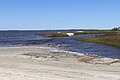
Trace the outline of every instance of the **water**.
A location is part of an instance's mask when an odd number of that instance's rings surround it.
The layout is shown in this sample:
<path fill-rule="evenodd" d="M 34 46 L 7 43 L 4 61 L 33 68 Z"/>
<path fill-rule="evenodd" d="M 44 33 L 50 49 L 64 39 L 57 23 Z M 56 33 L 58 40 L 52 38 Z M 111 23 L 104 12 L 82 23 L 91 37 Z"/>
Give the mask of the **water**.
<path fill-rule="evenodd" d="M 76 41 L 75 39 L 77 38 L 81 38 L 94 37 L 100 34 L 89 34 L 79 35 L 68 37 L 52 38 L 44 38 L 39 36 L 35 36 L 35 34 L 40 34 L 52 32 L 60 32 L 58 29 L 57 31 L 51 30 L 45 30 L 43 31 L 0 31 L 0 46 L 7 46 L 21 44 L 31 44 L 33 42 L 38 42 L 42 45 L 50 46 L 54 47 L 58 47 L 65 50 L 76 52 L 87 54 L 93 54 L 104 57 L 113 58 L 120 59 L 120 48 L 112 47 L 113 46 L 108 46 L 100 44 L 91 43 L 87 42 Z M 69 30 L 64 30 L 67 31 L 71 31 Z M 63 32 L 65 31 L 63 30 L 62 30 Z"/>
<path fill-rule="evenodd" d="M 65 32 L 62 30 L 55 30 L 57 31 L 51 30 L 34 30 L 36 31 L 32 30 L 33 31 L 0 31 L 0 46 L 2 46 L 6 45 L 4 46 L 9 45 L 22 44 L 29 43 L 33 41 L 47 40 L 45 38 L 38 36 L 40 37 L 34 35 L 36 34 L 40 34 L 54 32 L 58 31 L 56 32 L 60 31 Z M 67 31 L 66 29 L 65 31 Z"/>

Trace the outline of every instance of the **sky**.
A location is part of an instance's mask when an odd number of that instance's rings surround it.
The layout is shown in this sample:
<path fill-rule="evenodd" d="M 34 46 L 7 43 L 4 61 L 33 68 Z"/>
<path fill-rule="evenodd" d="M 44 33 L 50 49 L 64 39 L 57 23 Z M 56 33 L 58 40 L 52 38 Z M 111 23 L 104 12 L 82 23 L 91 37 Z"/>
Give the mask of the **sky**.
<path fill-rule="evenodd" d="M 111 28 L 120 26 L 120 0 L 0 0 L 0 30 L 46 30 L 65 29 L 111 29 Z"/>

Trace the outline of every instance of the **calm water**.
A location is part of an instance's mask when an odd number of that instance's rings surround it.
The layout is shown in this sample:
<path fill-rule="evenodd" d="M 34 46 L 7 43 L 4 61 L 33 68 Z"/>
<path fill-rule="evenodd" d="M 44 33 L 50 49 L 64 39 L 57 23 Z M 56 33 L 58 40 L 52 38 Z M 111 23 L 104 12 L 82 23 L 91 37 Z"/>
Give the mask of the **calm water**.
<path fill-rule="evenodd" d="M 0 31 L 0 46 L 7 46 L 21 44 L 31 44 L 33 42 L 37 42 L 41 44 L 41 45 L 45 45 L 50 46 L 59 47 L 59 48 L 71 51 L 78 52 L 86 54 L 94 54 L 99 56 L 111 58 L 115 58 L 120 59 L 120 48 L 118 48 L 110 46 L 103 45 L 99 44 L 84 42 L 76 41 L 75 38 L 81 38 L 94 37 L 100 34 L 90 34 L 80 35 L 68 37 L 54 38 L 46 38 L 35 36 L 35 34 L 40 34 L 52 32 L 58 32 L 59 30 L 57 31 L 49 30 L 47 31 Z M 68 31 L 67 29 L 66 31 Z"/>

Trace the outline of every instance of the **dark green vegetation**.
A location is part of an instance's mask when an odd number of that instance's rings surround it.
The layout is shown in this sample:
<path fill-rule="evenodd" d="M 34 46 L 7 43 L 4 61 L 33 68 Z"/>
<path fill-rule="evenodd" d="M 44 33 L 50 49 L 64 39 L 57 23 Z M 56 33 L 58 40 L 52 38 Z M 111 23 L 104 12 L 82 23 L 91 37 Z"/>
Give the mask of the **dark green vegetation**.
<path fill-rule="evenodd" d="M 89 30 L 82 32 L 74 32 L 75 35 L 84 34 L 103 34 L 112 35 L 120 32 L 120 27 L 114 27 L 113 29 L 109 30 Z"/>
<path fill-rule="evenodd" d="M 116 36 L 104 36 L 106 37 L 102 37 L 88 38 L 82 38 L 77 40 L 88 42 L 98 43 L 101 44 L 112 45 L 113 46 L 120 47 L 120 37 Z"/>
<path fill-rule="evenodd" d="M 114 31 L 120 31 L 120 27 L 115 27 L 111 30 Z"/>
<path fill-rule="evenodd" d="M 55 32 L 53 33 L 46 34 L 42 34 L 39 36 L 46 37 L 62 37 L 69 36 L 65 33 L 59 33 Z"/>
<path fill-rule="evenodd" d="M 87 34 L 85 33 L 94 34 L 92 33 L 97 34 L 105 34 L 102 36 L 98 36 L 91 38 L 81 38 L 76 40 L 87 42 L 90 42 L 102 44 L 109 45 L 113 46 L 120 47 L 120 31 L 115 31 L 111 30 L 113 31 L 89 31 L 84 33 Z"/>
<path fill-rule="evenodd" d="M 86 34 L 101 34 L 112 33 L 112 34 L 118 32 L 116 31 L 104 30 L 92 30 L 90 31 L 78 32 L 74 32 L 75 35 Z"/>

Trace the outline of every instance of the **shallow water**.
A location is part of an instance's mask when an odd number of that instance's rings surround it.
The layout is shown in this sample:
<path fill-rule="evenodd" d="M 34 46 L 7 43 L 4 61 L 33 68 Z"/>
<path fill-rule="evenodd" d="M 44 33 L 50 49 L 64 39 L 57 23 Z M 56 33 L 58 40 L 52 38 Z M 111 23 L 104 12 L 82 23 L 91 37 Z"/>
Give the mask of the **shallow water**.
<path fill-rule="evenodd" d="M 45 38 L 38 36 L 40 37 L 33 35 L 35 34 L 39 34 L 53 32 L 57 32 L 55 31 L 0 31 L 0 45 L 2 46 L 6 46 L 20 44 L 30 44 L 35 41 L 36 42 L 40 42 L 41 45 L 52 46 L 52 47 L 56 47 L 66 50 L 76 52 L 87 54 L 92 54 L 104 57 L 113 58 L 115 58 L 120 59 L 120 48 L 112 47 L 113 46 L 108 46 L 100 44 L 91 43 L 87 42 L 76 41 L 75 39 L 77 38 L 81 38 L 94 37 L 100 34 L 90 34 L 78 35 L 69 37 L 53 38 Z"/>
<path fill-rule="evenodd" d="M 97 34 L 93 34 L 89 35 L 91 34 L 87 34 L 85 35 L 81 35 L 69 37 L 62 38 L 58 38 L 52 39 L 50 42 L 46 43 L 53 46 L 57 46 L 63 49 L 71 51 L 76 52 L 87 54 L 92 54 L 104 57 L 112 58 L 116 59 L 114 58 L 120 59 L 120 48 L 115 48 L 117 47 L 110 46 L 99 44 L 86 42 L 76 41 L 75 38 L 80 38 L 95 37 L 96 35 Z"/>

